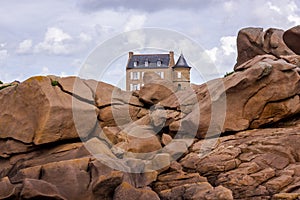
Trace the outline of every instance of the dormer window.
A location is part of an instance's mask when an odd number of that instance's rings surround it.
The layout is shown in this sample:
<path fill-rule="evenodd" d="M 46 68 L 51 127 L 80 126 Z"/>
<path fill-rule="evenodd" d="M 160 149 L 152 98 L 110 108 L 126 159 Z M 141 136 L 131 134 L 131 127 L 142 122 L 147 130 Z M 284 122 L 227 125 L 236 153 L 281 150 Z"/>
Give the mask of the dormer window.
<path fill-rule="evenodd" d="M 148 67 L 149 65 L 149 61 L 147 59 L 145 62 L 145 67 Z"/>
<path fill-rule="evenodd" d="M 160 67 L 162 63 L 161 60 L 158 60 L 157 62 L 157 66 Z"/>
<path fill-rule="evenodd" d="M 138 63 L 137 61 L 134 61 L 133 65 L 135 66 L 133 67 L 137 67 Z"/>

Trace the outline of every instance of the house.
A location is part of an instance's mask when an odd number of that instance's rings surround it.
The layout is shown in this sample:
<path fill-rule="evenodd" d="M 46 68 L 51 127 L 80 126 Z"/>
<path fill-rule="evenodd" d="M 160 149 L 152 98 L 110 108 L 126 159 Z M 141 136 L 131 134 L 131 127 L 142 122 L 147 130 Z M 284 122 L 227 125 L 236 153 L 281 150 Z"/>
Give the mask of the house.
<path fill-rule="evenodd" d="M 131 91 L 139 90 L 143 85 L 143 77 L 144 73 L 149 71 L 156 72 L 161 78 L 172 82 L 177 85 L 178 89 L 184 89 L 190 86 L 190 71 L 191 67 L 187 63 L 182 53 L 175 64 L 174 57 L 174 53 L 175 52 L 171 51 L 167 54 L 134 54 L 133 52 L 129 52 L 128 62 L 126 68 L 126 90 Z"/>

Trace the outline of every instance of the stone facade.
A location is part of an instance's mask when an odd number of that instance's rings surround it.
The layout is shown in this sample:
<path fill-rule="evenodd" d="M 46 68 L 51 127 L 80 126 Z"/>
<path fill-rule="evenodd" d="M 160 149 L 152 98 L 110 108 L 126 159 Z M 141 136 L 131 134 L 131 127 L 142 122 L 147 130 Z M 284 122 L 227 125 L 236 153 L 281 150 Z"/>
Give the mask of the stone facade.
<path fill-rule="evenodd" d="M 190 71 L 191 67 L 187 63 L 182 53 L 175 64 L 174 57 L 174 53 L 175 52 L 171 51 L 167 54 L 134 54 L 133 52 L 129 52 L 128 62 L 126 68 L 126 91 L 132 91 L 139 90 L 144 85 L 143 80 L 143 76 L 145 72 L 154 72 L 158 74 L 163 79 L 172 82 L 177 85 L 178 89 L 184 89 L 190 86 Z"/>

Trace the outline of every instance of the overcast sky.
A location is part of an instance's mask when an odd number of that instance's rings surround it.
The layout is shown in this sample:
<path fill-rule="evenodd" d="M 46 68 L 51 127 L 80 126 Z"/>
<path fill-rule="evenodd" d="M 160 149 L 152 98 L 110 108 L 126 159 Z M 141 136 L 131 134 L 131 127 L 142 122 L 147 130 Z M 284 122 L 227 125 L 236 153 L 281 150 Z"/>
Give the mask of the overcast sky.
<path fill-rule="evenodd" d="M 153 0 L 149 1 L 131 0 L 45 0 L 41 1 L 35 0 L 14 0 L 6 1 L 2 0 L 0 5 L 0 80 L 7 82 L 18 80 L 22 81 L 31 76 L 53 74 L 60 76 L 77 75 L 90 52 L 98 45 L 112 37 L 127 31 L 148 27 L 152 27 L 177 31 L 187 36 L 199 44 L 211 57 L 221 74 L 232 70 L 236 57 L 236 36 L 239 29 L 246 27 L 261 27 L 265 29 L 272 27 L 286 29 L 300 24 L 300 3 L 296 0 L 271 0 L 267 1 L 257 0 L 238 0 L 234 1 L 208 0 Z M 111 67 L 109 82 L 113 83 L 125 74 L 126 56 L 124 58 Z M 192 81 L 198 83 L 197 77 L 193 77 Z"/>

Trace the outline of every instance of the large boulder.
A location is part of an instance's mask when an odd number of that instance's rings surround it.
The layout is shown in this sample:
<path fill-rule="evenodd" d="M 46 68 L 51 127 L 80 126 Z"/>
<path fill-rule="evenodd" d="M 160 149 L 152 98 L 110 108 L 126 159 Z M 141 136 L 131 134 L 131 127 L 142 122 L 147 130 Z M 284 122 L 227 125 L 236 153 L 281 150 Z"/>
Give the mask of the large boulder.
<path fill-rule="evenodd" d="M 123 103 L 120 104 L 116 104 L 102 108 L 99 109 L 97 115 L 98 113 L 98 118 L 100 122 L 101 127 L 103 127 L 122 126 L 137 120 L 144 114 L 140 115 L 140 114 L 143 110 L 143 108 Z"/>
<path fill-rule="evenodd" d="M 156 104 L 164 99 L 168 97 L 175 92 L 177 88 L 175 86 L 172 82 L 165 80 L 161 79 L 160 76 L 153 72 L 146 72 L 144 75 L 143 80 L 145 85 L 143 86 L 139 92 L 139 100 L 149 105 L 152 105 Z"/>
<path fill-rule="evenodd" d="M 158 200 L 160 199 L 156 193 L 149 188 L 142 188 L 138 189 L 133 187 L 133 186 L 126 182 L 123 182 L 115 191 L 115 193 L 113 199 L 116 200 L 137 200 L 141 199 L 148 200 Z"/>
<path fill-rule="evenodd" d="M 18 190 L 16 186 L 16 185 L 11 184 L 11 183 L 8 177 L 5 177 L 0 180 L 0 199 L 12 199 L 17 197 L 18 196 L 17 193 L 18 193 L 17 190 Z"/>
<path fill-rule="evenodd" d="M 288 48 L 284 42 L 282 36 L 283 38 L 284 31 L 280 29 L 270 28 L 265 31 L 261 28 L 244 28 L 239 31 L 237 38 L 237 49 L 238 53 L 237 62 L 235 68 L 241 64 L 253 58 L 258 55 L 270 54 L 279 57 L 283 55 L 294 55 L 295 53 Z"/>
<path fill-rule="evenodd" d="M 283 35 L 283 39 L 286 45 L 293 51 L 297 54 L 299 55 L 300 53 L 300 49 L 299 45 L 300 41 L 300 25 L 293 27 L 285 31 Z"/>
<path fill-rule="evenodd" d="M 127 127 L 119 134 L 123 135 L 123 140 L 114 146 L 120 148 L 125 152 L 137 153 L 136 154 L 137 157 L 140 153 L 140 156 L 146 156 L 146 157 L 151 154 L 155 154 L 156 152 L 162 148 L 161 144 L 153 129 L 148 125 L 139 125 L 137 126 L 133 124 L 133 125 Z"/>
<path fill-rule="evenodd" d="M 58 86 L 60 81 L 64 82 L 67 79 L 61 79 L 57 82 L 48 77 L 33 77 L 14 87 L 6 88 L 0 91 L 0 104 L 6 106 L 1 106 L 0 111 L 0 138 L 4 139 L 10 138 L 27 144 L 32 143 L 37 144 L 35 145 L 55 142 L 59 140 L 79 138 L 78 132 L 82 132 L 84 135 L 88 135 L 93 129 L 97 120 L 94 106 L 85 101 L 87 98 L 92 99 L 92 94 L 89 88 L 83 84 L 80 84 L 83 89 L 80 91 L 88 91 L 91 96 L 79 98 L 74 98 L 60 87 Z M 82 123 L 77 126 L 75 125 L 74 120 Z M 73 114 L 73 109 L 78 114 L 74 117 Z M 85 119 L 86 124 L 82 122 L 82 119 Z M 83 92 L 85 96 L 89 94 Z"/>
<path fill-rule="evenodd" d="M 170 129 L 174 131 L 182 129 L 188 133 L 197 132 L 197 137 L 202 138 L 209 136 L 217 135 L 220 133 L 228 131 L 238 131 L 245 130 L 249 128 L 257 128 L 271 124 L 294 115 L 300 112 L 300 103 L 299 99 L 300 89 L 300 80 L 299 69 L 297 65 L 290 63 L 284 59 L 279 59 L 270 55 L 265 56 L 258 56 L 238 67 L 237 72 L 223 79 L 216 79 L 194 89 L 198 96 L 198 110 L 196 106 L 187 116 L 180 120 L 170 124 Z"/>
<path fill-rule="evenodd" d="M 55 185 L 53 185 L 47 182 L 41 180 L 29 179 L 24 179 L 23 186 L 23 188 L 20 195 L 24 199 L 45 199 L 60 200 L 64 200 L 67 198 L 65 198 L 60 195 L 58 190 Z"/>

